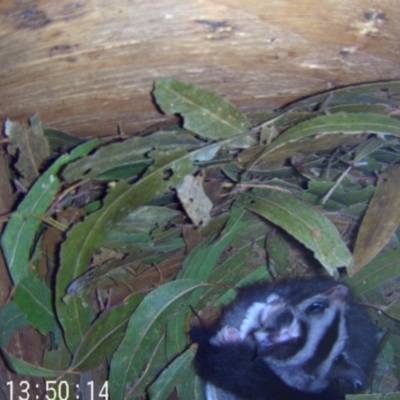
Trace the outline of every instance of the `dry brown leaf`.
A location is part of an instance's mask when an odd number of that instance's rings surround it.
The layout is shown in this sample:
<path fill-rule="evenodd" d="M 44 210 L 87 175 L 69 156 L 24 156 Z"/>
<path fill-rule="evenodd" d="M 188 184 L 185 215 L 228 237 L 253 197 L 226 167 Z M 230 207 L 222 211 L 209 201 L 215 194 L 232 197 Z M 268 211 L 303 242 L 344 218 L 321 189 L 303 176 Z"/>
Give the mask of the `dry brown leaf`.
<path fill-rule="evenodd" d="M 12 122 L 7 119 L 5 126 L 5 135 L 8 136 L 11 145 L 9 146 L 11 154 L 18 155 L 18 162 L 16 163 L 16 167 L 21 175 L 20 181 L 25 188 L 29 188 L 39 175 L 40 173 L 40 167 L 44 161 L 50 154 L 50 150 L 48 142 L 44 134 L 41 122 L 39 117 L 36 113 L 30 120 L 30 126 L 28 127 L 22 124 Z"/>
<path fill-rule="evenodd" d="M 397 228 L 400 222 L 400 165 L 396 165 L 388 168 L 380 175 L 375 193 L 370 202 L 370 204 L 361 224 L 354 249 L 354 259 L 355 261 L 354 268 L 349 271 L 351 276 L 360 270 L 376 256 L 387 244 Z"/>
<path fill-rule="evenodd" d="M 187 214 L 195 226 L 203 225 L 203 226 L 207 225 L 210 220 L 210 212 L 213 206 L 212 203 L 205 193 L 203 186 L 204 177 L 203 172 L 195 176 L 191 175 L 187 175 L 183 180 L 182 184 L 177 187 L 177 194 Z"/>

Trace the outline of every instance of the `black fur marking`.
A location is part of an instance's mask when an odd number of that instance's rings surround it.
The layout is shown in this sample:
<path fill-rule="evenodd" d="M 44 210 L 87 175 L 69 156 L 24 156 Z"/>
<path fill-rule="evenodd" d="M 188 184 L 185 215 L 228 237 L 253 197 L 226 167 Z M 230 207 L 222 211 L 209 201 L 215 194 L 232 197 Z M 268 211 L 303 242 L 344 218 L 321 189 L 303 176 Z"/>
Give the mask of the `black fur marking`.
<path fill-rule="evenodd" d="M 337 311 L 335 317 L 328 329 L 319 342 L 314 354 L 304 366 L 304 370 L 309 373 L 311 373 L 327 359 L 333 348 L 339 336 L 340 315 Z"/>
<path fill-rule="evenodd" d="M 247 400 L 339 400 L 343 398 L 339 394 L 334 388 L 330 388 L 318 394 L 304 392 L 288 387 L 268 366 L 263 360 L 254 357 L 254 352 L 251 347 L 241 343 L 213 346 L 209 341 L 214 332 L 207 331 L 201 328 L 193 328 L 191 332 L 191 339 L 199 344 L 195 359 L 196 367 L 199 376 L 206 381 L 212 384 Z"/>
<path fill-rule="evenodd" d="M 279 314 L 276 319 L 276 324 L 278 328 L 284 325 L 288 325 L 292 322 L 294 318 L 292 313 L 288 310 L 285 310 L 285 311 Z"/>
<path fill-rule="evenodd" d="M 283 360 L 288 359 L 292 357 L 297 353 L 305 346 L 308 332 L 308 327 L 304 322 L 300 322 L 301 330 L 302 334 L 298 339 L 283 343 L 277 345 L 272 347 L 268 350 L 263 351 L 259 351 L 258 356 L 267 356 L 272 357 L 278 360 Z"/>
<path fill-rule="evenodd" d="M 346 297 L 347 308 L 345 312 L 348 340 L 342 355 L 335 362 L 328 378 L 332 383 L 320 393 L 306 393 L 290 387 L 268 367 L 268 360 L 255 355 L 254 346 L 243 343 L 230 343 L 223 345 L 212 345 L 209 340 L 224 326 L 238 326 L 234 323 L 245 317 L 245 311 L 255 302 L 262 302 L 272 294 L 276 295 L 290 307 L 295 306 L 305 300 L 335 287 L 338 283 L 331 280 L 315 278 L 308 280 L 300 279 L 283 281 L 275 283 L 260 282 L 241 289 L 233 302 L 223 310 L 223 316 L 213 329 L 205 328 L 193 328 L 191 334 L 192 340 L 199 344 L 195 359 L 196 368 L 200 377 L 211 384 L 233 394 L 237 399 L 260 400 L 339 400 L 344 398 L 344 393 L 353 393 L 357 382 L 366 381 L 378 347 L 378 330 L 364 309 L 355 303 L 351 292 Z M 316 354 L 322 351 L 322 355 L 310 359 L 317 365 L 329 355 L 336 334 L 336 338 L 340 328 L 336 320 L 338 315 L 328 330 L 332 331 L 320 341 Z M 307 326 L 301 324 L 303 343 L 288 343 L 283 347 L 277 346 L 276 355 L 283 360 L 303 347 L 308 334 Z"/>

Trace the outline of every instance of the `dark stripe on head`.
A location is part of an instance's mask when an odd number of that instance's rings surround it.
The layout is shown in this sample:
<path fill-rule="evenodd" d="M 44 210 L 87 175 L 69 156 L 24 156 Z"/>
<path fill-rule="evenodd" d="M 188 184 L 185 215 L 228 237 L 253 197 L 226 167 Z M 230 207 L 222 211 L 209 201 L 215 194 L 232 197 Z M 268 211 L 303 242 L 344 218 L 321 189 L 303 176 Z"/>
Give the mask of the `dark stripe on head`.
<path fill-rule="evenodd" d="M 269 348 L 268 350 L 264 351 L 259 351 L 258 356 L 262 357 L 266 356 L 274 358 L 277 360 L 286 360 L 291 358 L 295 356 L 305 346 L 308 333 L 308 326 L 304 322 L 300 322 L 301 334 L 299 338 L 294 339 L 287 342 L 278 344 Z"/>
<path fill-rule="evenodd" d="M 333 349 L 339 337 L 339 330 L 340 320 L 341 316 L 338 310 L 331 324 L 328 328 L 325 333 L 322 337 L 317 346 L 314 354 L 307 362 L 304 366 L 304 370 L 308 373 L 311 373 L 317 368 L 326 360 Z"/>
<path fill-rule="evenodd" d="M 293 314 L 292 312 L 288 310 L 285 310 L 277 316 L 275 321 L 274 325 L 276 325 L 278 329 L 281 328 L 283 327 L 281 326 L 289 326 L 292 322 L 294 318 Z"/>

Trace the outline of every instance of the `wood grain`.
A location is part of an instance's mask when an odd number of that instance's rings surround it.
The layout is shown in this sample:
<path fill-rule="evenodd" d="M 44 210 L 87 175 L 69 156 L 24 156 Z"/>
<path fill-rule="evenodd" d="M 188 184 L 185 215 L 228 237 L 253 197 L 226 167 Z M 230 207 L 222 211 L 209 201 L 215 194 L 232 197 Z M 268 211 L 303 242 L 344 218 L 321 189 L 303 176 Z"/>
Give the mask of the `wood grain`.
<path fill-rule="evenodd" d="M 300 1 L 272 0 L 263 3 L 258 0 L 157 0 L 153 1 L 127 0 L 93 0 L 69 1 L 35 0 L 20 2 L 5 0 L 0 3 L 0 74 L 2 93 L 0 100 L 0 117 L 24 121 L 35 112 L 39 112 L 46 124 L 82 137 L 115 134 L 119 124 L 125 133 L 132 134 L 165 119 L 152 103 L 151 92 L 155 78 L 172 76 L 215 90 L 246 112 L 275 108 L 299 97 L 338 86 L 367 81 L 400 78 L 400 23 L 400 7 L 397 0 L 344 0 L 330 1 L 304 0 Z"/>

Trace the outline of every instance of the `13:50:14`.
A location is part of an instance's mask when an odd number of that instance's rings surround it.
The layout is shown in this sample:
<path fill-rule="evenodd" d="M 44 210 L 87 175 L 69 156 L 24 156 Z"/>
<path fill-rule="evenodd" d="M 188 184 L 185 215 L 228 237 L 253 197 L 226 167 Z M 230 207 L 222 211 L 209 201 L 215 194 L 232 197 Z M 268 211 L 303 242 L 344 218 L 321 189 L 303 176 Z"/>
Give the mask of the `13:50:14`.
<path fill-rule="evenodd" d="M 45 400 L 70 400 L 70 385 L 67 381 L 63 380 L 58 381 L 54 380 L 46 380 L 46 389 Z M 20 395 L 14 397 L 14 381 L 7 381 L 7 387 L 9 387 L 10 393 L 9 400 L 40 400 L 38 395 L 33 395 L 31 392 L 31 385 L 29 381 L 23 380 L 18 383 Z M 107 380 L 97 392 L 93 381 L 87 381 L 87 388 L 89 391 L 89 400 L 95 400 L 100 399 L 105 400 L 109 400 L 108 386 L 108 382 Z M 87 390 L 80 387 L 80 384 L 76 384 L 73 396 L 76 400 L 81 399 L 80 393 L 80 389 Z M 40 388 L 37 383 L 34 388 Z"/>

